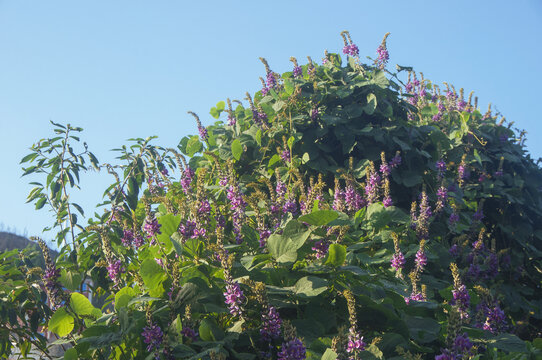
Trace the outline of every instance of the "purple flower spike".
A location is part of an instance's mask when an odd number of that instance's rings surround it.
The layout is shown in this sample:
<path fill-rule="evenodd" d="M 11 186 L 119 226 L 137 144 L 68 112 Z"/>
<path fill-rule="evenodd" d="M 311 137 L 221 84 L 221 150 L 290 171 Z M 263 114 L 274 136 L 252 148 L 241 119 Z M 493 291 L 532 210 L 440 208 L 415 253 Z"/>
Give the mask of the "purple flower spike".
<path fill-rule="evenodd" d="M 356 351 L 361 351 L 365 350 L 365 346 L 366 346 L 365 342 L 363 341 L 363 337 L 359 332 L 355 332 L 355 333 L 350 332 L 348 338 L 348 342 L 346 351 L 349 353 Z"/>
<path fill-rule="evenodd" d="M 281 345 L 281 350 L 277 353 L 278 360 L 302 360 L 306 358 L 306 349 L 301 340 L 297 338 L 295 338 Z"/>
<path fill-rule="evenodd" d="M 420 249 L 420 250 L 417 251 L 415 259 L 415 263 L 417 268 L 421 271 L 427 264 L 427 257 L 424 251 Z"/>
<path fill-rule="evenodd" d="M 316 252 L 315 253 L 316 257 L 318 259 L 325 257 L 327 255 L 329 247 L 329 243 L 327 241 L 323 240 L 319 240 L 314 243 L 314 244 L 311 249 Z"/>
<path fill-rule="evenodd" d="M 116 260 L 108 264 L 107 268 L 110 279 L 116 284 L 120 283 L 119 282 L 119 277 L 121 273 L 125 272 L 125 270 L 122 266 L 122 264 L 120 260 Z"/>
<path fill-rule="evenodd" d="M 280 337 L 282 321 L 278 312 L 275 307 L 269 306 L 266 312 L 262 313 L 262 327 L 260 330 L 260 334 L 263 340 L 269 342 Z"/>
<path fill-rule="evenodd" d="M 163 338 L 163 333 L 161 329 L 158 325 L 151 324 L 151 325 L 144 327 L 142 334 L 144 343 L 148 345 L 146 349 L 148 352 L 153 352 L 159 348 L 162 342 Z"/>
<path fill-rule="evenodd" d="M 302 68 L 299 66 L 295 66 L 293 70 L 293 77 L 295 78 L 299 78 L 302 74 Z"/>
<path fill-rule="evenodd" d="M 377 48 L 377 53 L 378 57 L 377 58 L 377 64 L 380 69 L 384 69 L 389 59 L 389 53 L 386 48 L 385 46 L 381 45 Z"/>
<path fill-rule="evenodd" d="M 235 316 L 239 316 L 242 312 L 241 307 L 245 300 L 245 297 L 240 287 L 239 283 L 235 282 L 226 285 L 226 292 L 224 292 L 225 299 L 225 303 L 229 306 L 230 313 Z"/>
<path fill-rule="evenodd" d="M 398 270 L 403 269 L 406 262 L 406 261 L 403 254 L 400 252 L 396 252 L 392 257 L 391 261 L 391 265 L 394 269 L 398 271 Z"/>

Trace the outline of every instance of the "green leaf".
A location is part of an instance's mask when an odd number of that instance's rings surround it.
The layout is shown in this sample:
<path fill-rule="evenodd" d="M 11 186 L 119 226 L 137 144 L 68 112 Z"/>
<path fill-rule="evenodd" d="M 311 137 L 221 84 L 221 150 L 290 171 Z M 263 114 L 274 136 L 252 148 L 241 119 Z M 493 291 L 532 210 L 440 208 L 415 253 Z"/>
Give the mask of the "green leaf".
<path fill-rule="evenodd" d="M 231 148 L 233 157 L 237 160 L 239 160 L 243 152 L 243 147 L 240 142 L 239 139 L 235 139 L 232 143 Z"/>
<path fill-rule="evenodd" d="M 60 308 L 53 314 L 48 323 L 49 330 L 53 332 L 59 336 L 59 337 L 63 337 L 69 334 L 73 330 L 74 326 L 74 319 L 71 315 L 67 313 L 65 308 Z"/>
<path fill-rule="evenodd" d="M 474 149 L 473 156 L 474 154 L 474 157 L 479 164 L 480 165 L 482 166 L 482 161 L 480 156 L 477 150 L 478 149 Z"/>
<path fill-rule="evenodd" d="M 81 285 L 82 278 L 81 274 L 78 273 L 73 271 L 69 271 L 65 269 L 64 268 L 61 272 L 60 283 L 66 288 L 71 291 L 76 291 L 79 287 L 80 283 Z"/>
<path fill-rule="evenodd" d="M 165 244 L 165 248 L 167 253 L 171 252 L 172 245 L 171 243 L 170 236 L 178 230 L 179 225 L 181 221 L 181 217 L 171 214 L 166 214 L 157 218 L 158 222 L 161 226 L 160 228 L 161 234 L 157 235 L 157 240 L 161 243 Z"/>
<path fill-rule="evenodd" d="M 331 348 L 328 348 L 324 353 L 321 358 L 321 360 L 336 360 L 338 356 Z"/>
<path fill-rule="evenodd" d="M 36 202 L 35 209 L 37 210 L 42 209 L 45 204 L 47 200 L 48 199 L 44 196 L 43 196 Z"/>
<path fill-rule="evenodd" d="M 337 267 L 343 265 L 343 264 L 346 259 L 346 246 L 339 244 L 331 244 L 329 247 L 327 259 L 325 262 L 326 265 L 331 265 Z"/>
<path fill-rule="evenodd" d="M 377 106 L 377 100 L 376 96 L 372 93 L 371 93 L 367 95 L 367 103 L 364 108 L 364 110 L 368 115 L 372 115 L 374 112 Z"/>
<path fill-rule="evenodd" d="M 438 322 L 432 318 L 416 316 L 411 316 L 405 315 L 404 320 L 407 325 L 412 339 L 422 344 L 429 343 L 437 339 L 440 330 L 440 326 Z"/>
<path fill-rule="evenodd" d="M 305 296 L 306 297 L 313 297 L 318 295 L 327 290 L 327 280 L 319 277 L 313 276 L 307 276 L 298 280 L 294 286 L 294 290 L 296 294 Z"/>
<path fill-rule="evenodd" d="M 318 226 L 326 225 L 332 221 L 338 218 L 339 214 L 335 211 L 331 210 L 317 210 L 305 215 L 298 217 L 298 221 L 307 223 L 311 225 Z"/>
<path fill-rule="evenodd" d="M 70 305 L 73 311 L 79 316 L 92 315 L 95 308 L 90 302 L 87 297 L 79 293 L 73 292 L 70 296 Z"/>
<path fill-rule="evenodd" d="M 260 145 L 261 147 L 262 141 L 262 133 L 261 129 L 258 129 L 257 133 L 256 131 L 255 139 L 259 147 Z"/>
<path fill-rule="evenodd" d="M 181 234 L 177 233 L 179 232 L 175 232 L 171 235 L 170 239 L 174 249 L 177 254 L 177 255 L 181 256 L 183 251 L 183 247 L 184 247 Z"/>
<path fill-rule="evenodd" d="M 163 280 L 164 271 L 163 271 L 162 267 L 158 265 L 154 259 L 146 259 L 141 265 L 140 270 L 140 274 L 145 284 L 149 289 L 153 289 L 159 286 Z"/>
<path fill-rule="evenodd" d="M 63 360 L 77 360 L 78 358 L 77 350 L 75 348 L 71 348 L 65 351 Z"/>
<path fill-rule="evenodd" d="M 186 148 L 187 154 L 189 157 L 193 157 L 196 153 L 198 153 L 203 149 L 203 145 L 200 141 L 198 136 L 194 135 L 188 141 Z"/>
<path fill-rule="evenodd" d="M 115 295 L 115 305 L 114 303 L 115 310 L 117 310 L 123 307 L 126 307 L 130 301 L 131 300 L 136 296 L 135 290 L 132 288 L 127 286 L 119 290 Z"/>
<path fill-rule="evenodd" d="M 310 161 L 310 157 L 308 153 L 306 152 L 305 152 L 302 157 L 302 164 L 305 164 Z"/>
<path fill-rule="evenodd" d="M 224 333 L 218 326 L 215 320 L 211 318 L 204 318 L 200 324 L 199 329 L 199 335 L 202 340 L 207 341 L 215 341 L 220 340 L 224 337 Z"/>
<path fill-rule="evenodd" d="M 488 347 L 493 347 L 504 351 L 511 352 L 515 352 L 526 353 L 527 349 L 524 341 L 523 341 L 515 335 L 507 333 L 496 335 L 488 338 L 484 341 Z"/>

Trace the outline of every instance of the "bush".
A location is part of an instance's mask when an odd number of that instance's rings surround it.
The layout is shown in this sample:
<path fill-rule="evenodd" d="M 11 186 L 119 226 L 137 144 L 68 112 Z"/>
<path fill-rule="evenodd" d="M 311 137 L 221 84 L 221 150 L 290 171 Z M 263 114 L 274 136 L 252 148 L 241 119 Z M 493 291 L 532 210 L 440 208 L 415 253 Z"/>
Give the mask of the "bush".
<path fill-rule="evenodd" d="M 327 54 L 321 66 L 311 61 L 301 66 L 292 57 L 293 71 L 279 75 L 262 59 L 267 74 L 261 91 L 247 97 L 248 107 L 237 101 L 220 102 L 209 112 L 218 122 L 205 128 L 195 113 L 200 135 L 184 137 L 175 150 L 152 145 L 152 138 L 136 140 L 118 150 L 119 165 L 102 164 L 85 148 L 76 154 L 79 128 L 54 124 L 57 137 L 41 140 L 21 162 L 33 164 L 24 173 L 47 173 L 45 185 L 38 183 L 29 196 L 38 209 L 47 205 L 54 212 L 58 244 L 63 248 L 55 264 L 49 260 L 42 280 L 12 255 L 10 262 L 21 279 L 14 291 L 2 293 L 10 302 L 2 305 L 3 351 L 8 354 L 16 337 L 23 354 L 33 345 L 45 348 L 47 344 L 34 328 L 28 333 L 9 331 L 25 318 L 25 310 L 10 318 L 12 309 L 39 305 L 47 294 L 49 307 L 39 321 L 57 334 L 67 350 L 63 358 L 168 359 L 292 359 L 517 358 L 541 356 L 542 243 L 541 170 L 525 151 L 523 138 L 489 111 L 481 113 L 476 100 L 447 85 L 445 92 L 407 67 L 387 70 L 388 53 L 384 37 L 373 64 L 363 64 L 347 32 L 343 32 L 345 64 L 339 54 Z M 113 175 L 116 181 L 106 190 L 105 212 L 93 216 L 85 227 L 80 226 L 76 214 L 84 211 L 68 197 L 89 162 Z M 99 310 L 80 294 L 82 283 L 91 278 L 94 296 L 106 300 Z"/>

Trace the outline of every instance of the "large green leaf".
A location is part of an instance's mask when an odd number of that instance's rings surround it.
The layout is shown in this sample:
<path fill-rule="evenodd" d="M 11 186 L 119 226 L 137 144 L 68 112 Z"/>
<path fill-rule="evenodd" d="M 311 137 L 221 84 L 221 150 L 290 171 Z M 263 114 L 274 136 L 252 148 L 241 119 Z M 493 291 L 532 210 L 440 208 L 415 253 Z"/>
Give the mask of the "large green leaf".
<path fill-rule="evenodd" d="M 313 276 L 307 276 L 298 280 L 295 285 L 294 288 L 295 293 L 299 295 L 303 295 L 305 297 L 313 297 L 318 295 L 327 290 L 328 281 L 324 279 L 319 277 Z"/>
<path fill-rule="evenodd" d="M 61 307 L 53 314 L 48 323 L 48 329 L 56 334 L 60 337 L 63 337 L 69 334 L 73 330 L 74 326 L 74 318 L 69 314 L 67 312 L 65 308 Z"/>
<path fill-rule="evenodd" d="M 163 281 L 164 271 L 160 265 L 158 265 L 154 259 L 146 259 L 141 265 L 140 270 L 140 274 L 147 288 L 154 289 L 158 287 L 161 283 Z"/>
<path fill-rule="evenodd" d="M 326 225 L 332 221 L 338 218 L 339 214 L 333 210 L 317 210 L 308 214 L 298 217 L 298 221 L 307 223 L 311 225 L 319 226 Z"/>
<path fill-rule="evenodd" d="M 115 295 L 115 302 L 114 306 L 116 310 L 117 310 L 128 305 L 129 302 L 134 298 L 136 294 L 134 289 L 130 287 L 127 286 L 119 290 Z"/>
<path fill-rule="evenodd" d="M 232 154 L 235 160 L 240 160 L 241 156 L 243 152 L 243 147 L 240 142 L 239 139 L 235 139 L 232 143 L 231 147 L 232 149 Z"/>
<path fill-rule="evenodd" d="M 70 296 L 70 305 L 72 309 L 77 315 L 81 316 L 88 315 L 92 315 L 95 309 L 90 302 L 87 297 L 82 294 L 73 292 Z"/>
<path fill-rule="evenodd" d="M 343 265 L 343 264 L 346 259 L 346 246 L 339 244 L 331 244 L 329 247 L 327 259 L 326 258 L 325 264 L 330 265 L 337 267 Z"/>

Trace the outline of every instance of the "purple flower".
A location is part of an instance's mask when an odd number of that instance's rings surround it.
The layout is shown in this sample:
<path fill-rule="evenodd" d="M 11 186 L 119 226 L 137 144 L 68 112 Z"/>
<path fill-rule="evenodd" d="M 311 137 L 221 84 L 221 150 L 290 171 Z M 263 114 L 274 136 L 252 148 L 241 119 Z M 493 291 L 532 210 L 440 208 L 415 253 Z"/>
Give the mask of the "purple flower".
<path fill-rule="evenodd" d="M 389 54 L 386 48 L 386 47 L 381 44 L 377 49 L 377 53 L 378 57 L 377 58 L 377 64 L 380 69 L 384 69 L 389 59 Z"/>
<path fill-rule="evenodd" d="M 261 248 L 265 247 L 266 246 L 266 242 L 270 235 L 271 235 L 271 231 L 266 229 L 259 231 L 259 244 Z"/>
<path fill-rule="evenodd" d="M 266 80 L 266 84 L 268 87 L 269 88 L 275 88 L 277 85 L 275 74 L 274 72 L 270 71 L 267 73 Z"/>
<path fill-rule="evenodd" d="M 445 187 L 441 186 L 437 191 L 437 202 L 435 211 L 438 212 L 443 209 L 446 204 L 448 196 L 448 191 Z"/>
<path fill-rule="evenodd" d="M 163 338 L 163 333 L 160 327 L 151 323 L 150 325 L 143 328 L 142 334 L 144 343 L 148 345 L 146 349 L 148 352 L 153 352 L 159 348 L 162 342 Z"/>
<path fill-rule="evenodd" d="M 454 212 L 450 215 L 449 219 L 449 222 L 450 226 L 454 226 L 459 220 L 459 215 L 455 212 Z"/>
<path fill-rule="evenodd" d="M 483 329 L 490 331 L 495 334 L 505 330 L 506 328 L 506 319 L 504 311 L 500 309 L 498 305 L 493 306 L 495 307 L 488 308 L 486 320 L 483 325 Z"/>
<path fill-rule="evenodd" d="M 406 262 L 406 261 L 403 254 L 400 252 L 396 252 L 392 257 L 391 261 L 391 265 L 396 271 L 403 269 Z"/>
<path fill-rule="evenodd" d="M 314 243 L 314 244 L 311 249 L 316 252 L 316 258 L 319 259 L 326 256 L 328 252 L 329 247 L 329 243 L 325 240 L 319 240 Z"/>
<path fill-rule="evenodd" d="M 234 229 L 233 230 L 236 235 L 236 240 L 239 245 L 242 241 L 241 232 L 242 223 L 244 216 L 244 212 L 246 204 L 241 193 L 238 188 L 238 186 L 230 185 L 227 189 L 227 197 L 230 202 L 232 211 L 233 212 L 232 216 L 233 224 Z"/>
<path fill-rule="evenodd" d="M 345 198 L 345 192 L 341 190 L 337 187 L 335 192 L 334 195 L 334 199 L 332 207 L 335 210 L 340 211 L 344 210 Z"/>
<path fill-rule="evenodd" d="M 208 140 L 208 133 L 206 128 L 202 126 L 198 126 L 198 130 L 200 135 L 201 140 L 206 141 Z"/>
<path fill-rule="evenodd" d="M 182 335 L 188 338 L 192 341 L 196 341 L 199 335 L 199 333 L 195 331 L 195 330 L 188 326 L 183 326 L 183 328 L 181 332 Z"/>
<path fill-rule="evenodd" d="M 343 51 L 344 54 L 353 56 L 354 57 L 359 55 L 359 49 L 356 44 L 352 44 L 344 46 Z"/>
<path fill-rule="evenodd" d="M 497 170 L 494 174 L 495 177 L 502 177 L 503 175 L 503 171 L 501 170 Z"/>
<path fill-rule="evenodd" d="M 449 252 L 450 255 L 455 258 L 459 257 L 460 253 L 460 249 L 458 245 L 456 244 L 455 244 L 450 247 Z"/>
<path fill-rule="evenodd" d="M 198 213 L 199 215 L 204 214 L 209 214 L 211 210 L 211 207 L 209 201 L 205 200 L 203 200 L 202 202 L 201 200 L 200 206 L 198 210 Z"/>
<path fill-rule="evenodd" d="M 457 306 L 461 319 L 465 319 L 469 317 L 468 311 L 470 304 L 470 296 L 467 289 L 465 285 L 461 284 L 461 285 L 452 290 L 453 299 L 452 297 L 451 304 L 453 306 Z"/>
<path fill-rule="evenodd" d="M 349 211 L 356 211 L 360 209 L 364 206 L 364 201 L 360 194 L 358 193 L 352 184 L 348 184 L 345 189 L 345 191 L 340 194 L 344 196 L 344 200 Z"/>
<path fill-rule="evenodd" d="M 263 88 L 262 86 L 261 92 L 263 96 L 266 96 L 268 94 L 269 90 L 270 89 L 266 86 L 264 86 Z"/>
<path fill-rule="evenodd" d="M 390 196 L 383 198 L 383 205 L 385 208 L 389 207 L 393 205 L 393 201 Z"/>
<path fill-rule="evenodd" d="M 313 121 L 317 120 L 319 112 L 317 107 L 314 107 L 311 112 L 310 117 L 311 115 L 311 120 Z"/>
<path fill-rule="evenodd" d="M 134 239 L 134 235 L 132 230 L 126 229 L 124 229 L 123 232 L 123 236 L 121 239 L 122 244 L 127 247 L 129 247 L 131 246 Z"/>
<path fill-rule="evenodd" d="M 442 177 L 446 171 L 447 166 L 446 165 L 445 161 L 442 159 L 441 159 L 436 162 L 436 167 L 438 171 L 439 177 Z"/>
<path fill-rule="evenodd" d="M 384 163 L 380 165 L 380 171 L 383 176 L 389 176 L 391 172 L 391 169 L 389 165 L 390 164 Z"/>
<path fill-rule="evenodd" d="M 117 285 L 119 281 L 119 277 L 121 273 L 125 272 L 125 270 L 122 266 L 122 265 L 121 261 L 117 259 L 117 260 L 110 262 L 107 267 L 108 273 L 111 280 Z"/>
<path fill-rule="evenodd" d="M 436 356 L 435 359 L 436 360 L 456 360 L 457 358 L 455 355 L 451 354 L 449 350 L 445 349 L 443 349 L 441 354 Z"/>
<path fill-rule="evenodd" d="M 181 186 L 186 194 L 189 192 L 191 183 L 195 173 L 190 167 L 187 167 L 183 172 L 180 181 Z"/>
<path fill-rule="evenodd" d="M 159 224 L 157 220 L 154 216 L 155 215 L 151 215 L 146 217 L 145 222 L 143 228 L 146 233 L 148 238 L 152 238 L 159 234 L 161 234 L 160 227 L 161 229 L 161 224 Z"/>
<path fill-rule="evenodd" d="M 280 155 L 281 158 L 284 162 L 289 163 L 290 161 L 290 153 L 289 149 L 286 149 L 282 151 Z"/>
<path fill-rule="evenodd" d="M 277 355 L 279 360 L 302 360 L 306 358 L 306 349 L 301 340 L 297 338 L 288 341 L 282 344 L 281 348 Z"/>
<path fill-rule="evenodd" d="M 181 223 L 180 224 L 178 230 L 181 234 L 183 238 L 184 242 L 185 241 L 190 238 L 195 238 L 195 232 L 197 225 L 194 221 L 187 220 L 185 224 Z"/>
<path fill-rule="evenodd" d="M 227 124 L 230 126 L 234 126 L 236 123 L 236 119 L 233 115 L 229 114 L 227 120 Z M 263 94 L 263 90 L 262 88 L 262 93 L 265 97 L 265 94 Z"/>
<path fill-rule="evenodd" d="M 300 77 L 302 74 L 302 70 L 301 66 L 294 66 L 293 73 L 293 77 L 296 78 Z"/>
<path fill-rule="evenodd" d="M 365 187 L 365 191 L 367 198 L 368 203 L 370 204 L 374 202 L 376 200 L 381 178 L 378 174 L 374 173 L 372 173 L 369 178 L 369 180 Z"/>
<path fill-rule="evenodd" d="M 427 263 L 427 257 L 424 251 L 420 249 L 419 249 L 416 254 L 415 260 L 416 268 L 421 272 L 426 265 Z"/>
<path fill-rule="evenodd" d="M 230 313 L 235 316 L 241 315 L 242 313 L 241 305 L 245 302 L 245 297 L 242 291 L 238 282 L 232 282 L 226 285 L 226 292 L 224 292 L 225 302 L 228 305 Z"/>
<path fill-rule="evenodd" d="M 474 213 L 473 218 L 473 220 L 476 221 L 480 221 L 485 217 L 483 213 L 483 209 L 479 209 Z"/>
<path fill-rule="evenodd" d="M 432 120 L 435 122 L 439 122 L 442 118 L 442 113 L 438 112 L 437 114 L 433 115 Z"/>
<path fill-rule="evenodd" d="M 286 214 L 289 212 L 290 213 L 293 215 L 294 215 L 297 213 L 298 209 L 296 201 L 291 199 L 289 199 L 284 203 L 283 208 L 283 213 Z"/>
<path fill-rule="evenodd" d="M 396 154 L 389 163 L 389 164 L 392 169 L 395 168 L 401 164 L 402 160 L 400 154 Z"/>
<path fill-rule="evenodd" d="M 363 336 L 358 332 L 353 332 L 351 328 L 349 333 L 347 347 L 346 351 L 348 352 L 348 353 L 365 350 L 365 346 L 366 346 L 365 342 L 363 340 Z"/>
<path fill-rule="evenodd" d="M 282 321 L 278 312 L 275 307 L 269 306 L 267 310 L 262 315 L 262 326 L 260 330 L 260 334 L 263 340 L 269 342 L 280 337 Z"/>

